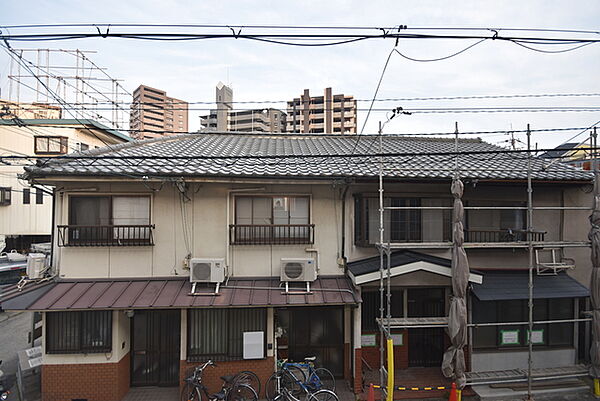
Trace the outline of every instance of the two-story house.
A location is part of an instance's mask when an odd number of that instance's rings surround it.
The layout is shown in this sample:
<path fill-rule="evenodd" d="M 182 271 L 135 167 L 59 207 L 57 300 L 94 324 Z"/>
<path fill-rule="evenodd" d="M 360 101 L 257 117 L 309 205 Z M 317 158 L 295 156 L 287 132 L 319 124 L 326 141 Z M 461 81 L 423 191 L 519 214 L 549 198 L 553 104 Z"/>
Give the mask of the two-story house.
<path fill-rule="evenodd" d="M 378 139 L 316 135 L 208 134 L 167 137 L 88 151 L 85 158 L 52 161 L 27 169 L 28 179 L 55 187 L 53 279 L 27 285 L 2 299 L 3 309 L 41 311 L 44 317 L 42 386 L 43 400 L 121 400 L 133 386 L 178 386 L 189 368 L 209 358 L 220 362 L 218 368 L 206 372 L 207 383 L 216 389 L 219 376 L 249 369 L 255 371 L 264 382 L 274 370 L 277 358 L 300 359 L 314 353 L 317 364 L 350 381 L 360 393 L 364 366 L 379 367 L 376 319 L 379 315 L 378 196 L 379 157 L 370 156 Z M 410 207 L 391 211 L 384 219 L 385 241 L 404 245 L 391 256 L 392 313 L 394 317 L 445 317 L 449 303 L 450 285 L 450 182 L 454 172 L 454 140 L 434 138 L 383 137 L 385 205 Z M 526 201 L 526 159 L 476 139 L 459 141 L 461 179 L 465 181 L 466 227 L 466 246 L 471 267 L 470 322 L 524 320 L 528 258 L 523 205 Z M 573 257 L 576 267 L 568 272 L 536 277 L 536 320 L 577 317 L 589 293 L 583 284 L 589 279 L 589 249 L 582 247 L 565 248 L 565 244 L 581 244 L 588 230 L 586 211 L 537 209 L 533 223 L 537 250 L 548 244 L 558 248 L 560 258 Z M 532 172 L 535 206 L 589 206 L 591 175 L 558 163 L 547 168 L 544 160 L 534 159 Z M 526 351 L 523 327 L 507 335 L 503 326 L 470 330 L 468 360 L 471 369 L 493 370 L 521 363 Z M 395 364 L 400 371 L 414 367 L 439 366 L 447 340 L 442 328 L 410 328 L 396 331 Z M 575 364 L 588 341 L 577 324 L 539 326 L 534 358 L 542 365 Z"/>
<path fill-rule="evenodd" d="M 0 119 L 0 155 L 7 155 L 41 157 L 55 157 L 105 146 L 118 144 L 131 141 L 130 137 L 107 127 L 93 120 L 57 119 Z M 0 166 L 0 253 L 4 248 L 27 251 L 32 243 L 36 243 L 50 241 L 52 210 L 51 192 L 32 182 L 26 182 L 18 177 L 24 172 L 22 163 L 18 160 L 8 160 Z"/>

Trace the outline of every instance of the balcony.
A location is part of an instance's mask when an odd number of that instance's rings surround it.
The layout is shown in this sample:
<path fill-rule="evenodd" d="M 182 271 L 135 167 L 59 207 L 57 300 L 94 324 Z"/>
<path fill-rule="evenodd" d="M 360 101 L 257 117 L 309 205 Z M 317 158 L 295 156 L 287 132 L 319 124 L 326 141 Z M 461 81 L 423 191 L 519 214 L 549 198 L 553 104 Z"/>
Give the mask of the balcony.
<path fill-rule="evenodd" d="M 289 245 L 314 244 L 314 224 L 282 225 L 244 225 L 236 224 L 230 226 L 230 245 Z"/>
<path fill-rule="evenodd" d="M 87 247 L 91 246 L 95 247 L 116 246 L 150 246 L 154 245 L 153 238 L 153 233 L 154 225 L 98 225 L 94 226 L 76 225 L 58 225 L 58 246 L 63 247 Z"/>
<path fill-rule="evenodd" d="M 526 230 L 502 229 L 496 230 L 464 230 L 465 238 L 465 242 L 481 243 L 518 242 L 527 242 L 529 239 Z M 545 232 L 541 231 L 534 231 L 530 233 L 531 240 L 534 242 L 544 242 Z"/>

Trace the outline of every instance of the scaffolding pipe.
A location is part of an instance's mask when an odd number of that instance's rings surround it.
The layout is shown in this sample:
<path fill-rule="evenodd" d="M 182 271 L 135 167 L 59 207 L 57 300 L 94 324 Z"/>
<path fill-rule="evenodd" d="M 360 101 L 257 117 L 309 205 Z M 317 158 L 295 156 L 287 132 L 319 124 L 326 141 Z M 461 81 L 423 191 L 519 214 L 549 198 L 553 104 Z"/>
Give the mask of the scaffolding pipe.
<path fill-rule="evenodd" d="M 528 304 L 528 310 L 529 314 L 528 319 L 529 323 L 527 339 L 528 339 L 528 367 L 527 396 L 527 400 L 533 400 L 532 391 L 532 376 L 531 378 L 533 359 L 532 361 L 533 351 L 533 340 L 532 336 L 533 330 L 533 271 L 534 267 L 533 260 L 533 242 L 532 238 L 533 228 L 533 212 L 531 166 L 532 159 L 531 148 L 531 136 L 530 125 L 527 123 L 527 147 L 528 151 L 527 168 L 527 205 L 528 209 L 527 216 L 528 248 L 529 263 Z"/>
<path fill-rule="evenodd" d="M 384 217 L 383 176 L 382 135 L 382 124 L 379 120 L 379 150 L 380 154 L 379 159 L 379 236 L 380 276 L 380 317 L 383 322 L 384 316 L 384 263 L 383 259 L 384 227 Z M 384 334 L 383 325 L 381 323 L 380 326 L 380 384 L 383 386 L 385 382 L 384 379 Z"/>
<path fill-rule="evenodd" d="M 389 206 L 383 208 L 386 210 L 453 210 L 453 207 L 435 206 Z M 525 206 L 513 206 L 515 207 L 507 206 L 501 206 L 497 207 L 491 206 L 466 206 L 462 209 L 467 210 L 529 210 L 529 208 Z M 590 207 L 578 206 L 544 206 L 542 207 L 532 207 L 532 210 L 574 210 L 589 211 L 594 210 Z"/>

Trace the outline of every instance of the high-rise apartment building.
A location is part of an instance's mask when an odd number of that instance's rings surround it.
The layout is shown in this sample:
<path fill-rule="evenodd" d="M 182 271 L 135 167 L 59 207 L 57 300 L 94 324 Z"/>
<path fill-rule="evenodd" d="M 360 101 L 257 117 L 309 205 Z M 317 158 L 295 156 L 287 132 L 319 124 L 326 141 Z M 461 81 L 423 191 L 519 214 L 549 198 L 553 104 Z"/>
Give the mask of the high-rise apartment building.
<path fill-rule="evenodd" d="M 236 132 L 285 132 L 286 126 L 286 113 L 280 110 L 272 108 L 242 110 L 238 111 L 233 109 L 233 92 L 231 88 L 219 82 L 216 88 L 216 98 L 217 110 L 211 110 L 210 115 L 200 116 L 201 131 Z"/>
<path fill-rule="evenodd" d="M 145 139 L 188 132 L 188 103 L 184 101 L 167 96 L 165 91 L 144 85 L 140 85 L 133 93 L 133 100 L 131 108 L 130 121 L 131 136 L 136 139 Z"/>
<path fill-rule="evenodd" d="M 332 88 L 326 88 L 324 92 L 324 96 L 311 97 L 308 89 L 305 89 L 303 95 L 288 102 L 287 107 L 287 124 L 286 131 L 300 133 L 325 133 L 356 134 L 357 130 L 357 108 L 356 101 L 353 96 L 349 96 L 342 94 L 332 95 Z"/>

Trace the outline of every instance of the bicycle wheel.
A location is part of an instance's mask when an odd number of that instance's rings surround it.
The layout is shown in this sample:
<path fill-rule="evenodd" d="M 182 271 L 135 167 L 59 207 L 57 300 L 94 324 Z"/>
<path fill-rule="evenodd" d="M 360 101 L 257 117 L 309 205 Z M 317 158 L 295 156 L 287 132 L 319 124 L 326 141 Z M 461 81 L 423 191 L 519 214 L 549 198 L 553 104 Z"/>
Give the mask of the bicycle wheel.
<path fill-rule="evenodd" d="M 239 384 L 234 386 L 233 387 L 229 397 L 227 398 L 231 401 L 258 401 L 258 396 L 255 390 L 251 386 L 244 384 Z"/>
<path fill-rule="evenodd" d="M 250 371 L 243 371 L 238 373 L 235 377 L 233 381 L 233 387 L 237 384 L 244 384 L 248 385 L 254 389 L 259 397 L 261 393 L 261 383 L 259 377 L 254 373 Z"/>
<path fill-rule="evenodd" d="M 188 381 L 182 390 L 180 400 L 183 401 L 202 401 L 199 393 L 196 387 L 191 383 L 189 382 Z"/>
<path fill-rule="evenodd" d="M 280 378 L 281 380 L 280 371 L 272 374 L 267 381 L 265 385 L 265 396 L 268 401 L 272 401 L 279 397 L 281 393 L 280 384 Z"/>
<path fill-rule="evenodd" d="M 317 391 L 316 392 L 307 394 L 306 401 L 339 401 L 339 399 L 337 395 L 332 391 L 324 389 Z"/>
<path fill-rule="evenodd" d="M 297 397 L 303 394 L 304 392 L 301 384 L 306 383 L 306 377 L 304 371 L 298 367 L 293 365 L 291 366 L 286 366 L 282 371 L 281 386 L 287 389 L 293 396 Z"/>
<path fill-rule="evenodd" d="M 329 390 L 333 392 L 335 391 L 335 380 L 333 375 L 328 369 L 324 368 L 318 368 L 314 370 L 309 379 L 308 384 L 312 391 L 317 391 L 323 389 Z"/>

